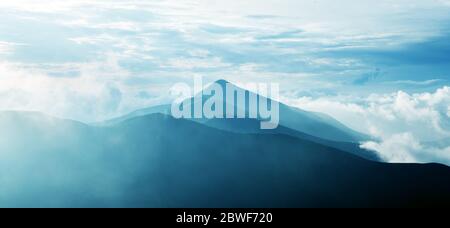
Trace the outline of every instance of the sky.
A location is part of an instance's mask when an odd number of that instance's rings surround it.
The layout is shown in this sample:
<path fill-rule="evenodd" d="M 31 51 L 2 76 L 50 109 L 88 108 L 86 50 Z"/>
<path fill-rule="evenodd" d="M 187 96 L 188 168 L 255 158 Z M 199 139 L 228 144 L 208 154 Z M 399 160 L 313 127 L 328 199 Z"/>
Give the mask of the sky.
<path fill-rule="evenodd" d="M 94 122 L 118 116 L 140 108 L 172 102 L 168 89 L 177 82 L 192 82 L 192 76 L 201 75 L 208 83 L 222 78 L 236 83 L 257 82 L 275 82 L 280 84 L 281 100 L 287 104 L 307 110 L 326 113 L 354 129 L 372 136 L 378 140 L 361 143 L 362 147 L 375 150 L 387 160 L 395 162 L 440 162 L 450 165 L 450 0 L 267 0 L 227 1 L 211 0 L 95 1 L 77 0 L 55 1 L 0 0 L 0 110 L 30 110 L 44 112 L 55 116 L 89 122 Z"/>

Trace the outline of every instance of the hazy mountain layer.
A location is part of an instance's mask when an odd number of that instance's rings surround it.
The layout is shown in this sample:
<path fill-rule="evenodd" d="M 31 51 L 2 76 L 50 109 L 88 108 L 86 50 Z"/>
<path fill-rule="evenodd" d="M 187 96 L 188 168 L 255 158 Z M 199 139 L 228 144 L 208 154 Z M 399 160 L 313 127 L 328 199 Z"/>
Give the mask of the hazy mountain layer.
<path fill-rule="evenodd" d="M 280 125 L 315 137 L 327 140 L 334 141 L 358 143 L 360 141 L 368 139 L 368 137 L 347 127 L 333 118 L 327 115 L 321 113 L 309 112 L 285 105 L 285 104 L 276 102 L 279 104 L 279 111 Z M 155 113 L 170 114 L 171 105 L 161 105 L 136 111 L 124 116 L 104 122 L 103 125 L 108 125 L 115 124 L 128 119 Z M 246 100 L 246 115 L 248 118 L 248 111 L 249 107 L 248 103 L 250 94 L 256 95 L 258 99 L 262 97 L 251 92 L 243 89 L 235 85 L 224 80 L 220 80 L 214 83 L 221 87 L 223 91 L 223 97 L 226 98 L 226 86 L 232 88 L 239 93 L 245 94 Z M 202 104 L 197 104 L 194 99 L 195 98 L 188 99 L 193 105 L 203 105 L 207 99 L 208 99 L 212 96 L 204 95 L 200 93 L 193 97 L 202 96 Z M 226 112 L 226 104 L 231 102 L 229 101 L 220 103 Z M 207 119 L 192 119 L 202 123 L 207 122 Z M 237 110 L 236 104 L 232 104 L 232 107 Z M 269 103 L 271 103 L 272 99 L 268 99 Z M 212 87 L 208 87 L 207 90 Z"/>
<path fill-rule="evenodd" d="M 338 150 L 305 140 L 284 135 L 258 134 L 239 134 L 219 130 L 186 120 L 176 120 L 168 116 L 157 114 L 135 118 L 107 127 L 95 127 L 68 120 L 61 120 L 33 113 L 0 112 L 0 196 L 0 206 L 29 207 L 231 207 L 353 207 L 450 205 L 450 168 L 435 164 L 420 165 L 416 164 L 386 164 L 368 161 Z"/>

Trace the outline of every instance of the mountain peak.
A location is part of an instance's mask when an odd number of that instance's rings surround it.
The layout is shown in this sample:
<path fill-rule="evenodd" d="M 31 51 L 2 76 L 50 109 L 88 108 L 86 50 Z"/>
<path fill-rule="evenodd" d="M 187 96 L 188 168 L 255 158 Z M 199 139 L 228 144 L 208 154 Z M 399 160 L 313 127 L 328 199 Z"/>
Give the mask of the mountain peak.
<path fill-rule="evenodd" d="M 218 85 L 224 90 L 226 90 L 227 87 L 232 88 L 238 90 L 240 90 L 247 91 L 247 90 L 234 84 L 233 83 L 228 81 L 224 79 L 220 79 L 216 81 L 211 84 L 210 86 L 213 85 Z"/>
<path fill-rule="evenodd" d="M 227 84 L 232 84 L 226 80 L 222 79 L 220 79 L 216 81 L 213 83 L 218 84 L 222 86 L 225 86 Z"/>

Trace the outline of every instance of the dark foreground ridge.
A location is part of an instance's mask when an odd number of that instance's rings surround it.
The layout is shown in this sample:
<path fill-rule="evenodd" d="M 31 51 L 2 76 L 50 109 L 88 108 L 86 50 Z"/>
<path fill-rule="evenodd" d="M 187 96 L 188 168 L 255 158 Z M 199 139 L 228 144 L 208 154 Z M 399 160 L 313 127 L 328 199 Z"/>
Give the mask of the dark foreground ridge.
<path fill-rule="evenodd" d="M 31 113 L 10 113 L 0 113 L 0 127 L 9 131 L 0 133 L 0 183 L 1 189 L 0 206 L 5 207 L 301 207 L 375 207 L 450 206 L 450 168 L 436 164 L 386 164 L 368 161 L 341 151 L 305 140 L 284 135 L 229 133 L 186 120 L 177 120 L 163 114 L 156 114 L 135 118 L 110 127 L 94 127 L 67 120 L 61 120 Z"/>

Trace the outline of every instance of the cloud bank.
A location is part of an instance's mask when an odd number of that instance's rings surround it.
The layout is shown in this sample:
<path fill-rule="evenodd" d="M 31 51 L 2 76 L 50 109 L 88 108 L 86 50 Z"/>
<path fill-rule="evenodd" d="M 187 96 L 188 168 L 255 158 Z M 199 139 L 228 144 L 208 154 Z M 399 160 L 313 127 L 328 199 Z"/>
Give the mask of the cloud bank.
<path fill-rule="evenodd" d="M 336 96 L 319 98 L 303 97 L 284 100 L 292 105 L 308 110 L 326 113 L 336 118 L 352 128 L 372 136 L 374 140 L 361 143 L 361 147 L 378 152 L 381 157 L 390 162 L 419 162 L 423 163 L 434 162 L 444 163 L 450 166 L 450 87 L 445 86 L 433 92 L 417 93 L 410 94 L 402 91 L 386 94 L 374 94 L 361 98 Z"/>

